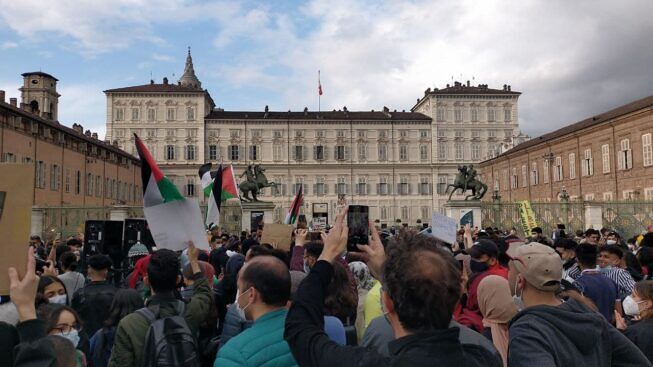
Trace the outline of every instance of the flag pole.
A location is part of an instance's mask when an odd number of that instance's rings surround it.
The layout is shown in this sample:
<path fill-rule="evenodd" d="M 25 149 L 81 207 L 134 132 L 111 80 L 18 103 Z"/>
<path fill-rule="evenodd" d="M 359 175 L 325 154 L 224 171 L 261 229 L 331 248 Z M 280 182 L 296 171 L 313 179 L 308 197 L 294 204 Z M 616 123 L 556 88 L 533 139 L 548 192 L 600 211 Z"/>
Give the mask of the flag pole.
<path fill-rule="evenodd" d="M 318 115 L 321 111 L 321 90 L 318 90 Z M 320 89 L 321 87 L 320 74 L 320 70 L 318 70 L 318 85 Z"/>

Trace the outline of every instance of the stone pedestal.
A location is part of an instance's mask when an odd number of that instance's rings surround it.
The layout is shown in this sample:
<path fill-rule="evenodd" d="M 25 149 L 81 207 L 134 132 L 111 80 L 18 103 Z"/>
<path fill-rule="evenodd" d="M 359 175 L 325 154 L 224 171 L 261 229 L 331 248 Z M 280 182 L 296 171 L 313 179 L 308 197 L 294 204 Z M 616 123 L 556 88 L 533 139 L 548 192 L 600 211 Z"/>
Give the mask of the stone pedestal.
<path fill-rule="evenodd" d="M 113 206 L 110 211 L 110 220 L 121 221 L 123 221 L 128 218 L 129 209 L 127 206 L 117 205 L 118 206 Z"/>
<path fill-rule="evenodd" d="M 44 240 L 43 228 L 44 216 L 44 209 L 34 206 L 33 205 L 31 212 L 31 222 L 30 235 L 38 235 Z"/>
<path fill-rule="evenodd" d="M 273 213 L 275 208 L 275 204 L 270 202 L 256 202 L 248 203 L 242 202 L 242 209 L 241 230 L 245 231 L 250 232 L 253 218 L 256 218 L 262 216 L 262 223 L 272 223 Z"/>
<path fill-rule="evenodd" d="M 462 200 L 450 200 L 445 205 L 446 215 L 455 220 L 458 224 L 463 225 L 469 222 L 472 228 L 476 226 L 481 228 L 482 224 L 481 206 L 481 202 L 477 200 L 470 200 L 466 201 Z"/>

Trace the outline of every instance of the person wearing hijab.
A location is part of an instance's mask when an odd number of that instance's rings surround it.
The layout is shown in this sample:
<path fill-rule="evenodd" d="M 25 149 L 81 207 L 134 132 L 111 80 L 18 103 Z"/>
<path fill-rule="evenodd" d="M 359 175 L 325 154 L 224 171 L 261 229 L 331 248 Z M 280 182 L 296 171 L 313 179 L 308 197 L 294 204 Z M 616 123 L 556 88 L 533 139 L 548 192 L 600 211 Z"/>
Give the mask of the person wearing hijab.
<path fill-rule="evenodd" d="M 355 326 L 359 343 L 361 342 L 365 331 L 365 300 L 369 291 L 374 285 L 376 281 L 372 276 L 366 264 L 360 261 L 355 261 L 348 264 L 357 286 L 358 298 L 357 314 Z"/>
<path fill-rule="evenodd" d="M 482 321 L 485 328 L 484 335 L 490 338 L 502 357 L 504 366 L 508 366 L 507 361 L 509 338 L 508 329 L 509 331 L 508 323 L 518 312 L 511 295 L 508 281 L 501 276 L 493 275 L 489 275 L 482 280 L 479 284 L 478 291 L 478 298 L 479 308 L 483 317 Z"/>

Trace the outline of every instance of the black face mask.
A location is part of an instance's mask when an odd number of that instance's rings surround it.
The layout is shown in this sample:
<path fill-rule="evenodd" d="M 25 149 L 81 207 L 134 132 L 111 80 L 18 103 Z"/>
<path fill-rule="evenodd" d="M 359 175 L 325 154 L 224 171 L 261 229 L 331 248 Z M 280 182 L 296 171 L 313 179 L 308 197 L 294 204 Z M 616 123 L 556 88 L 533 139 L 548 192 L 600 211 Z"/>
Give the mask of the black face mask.
<path fill-rule="evenodd" d="M 470 262 L 470 270 L 474 273 L 481 273 L 488 270 L 489 266 L 487 262 L 477 261 L 472 259 Z"/>

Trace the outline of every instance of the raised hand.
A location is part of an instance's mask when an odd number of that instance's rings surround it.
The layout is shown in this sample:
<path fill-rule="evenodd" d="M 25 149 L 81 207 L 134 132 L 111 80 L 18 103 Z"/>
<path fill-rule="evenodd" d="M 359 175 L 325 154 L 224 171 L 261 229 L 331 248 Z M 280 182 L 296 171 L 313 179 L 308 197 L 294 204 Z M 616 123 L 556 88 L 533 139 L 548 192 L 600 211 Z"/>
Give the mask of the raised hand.
<path fill-rule="evenodd" d="M 198 261 L 199 251 L 195 246 L 193 242 L 194 241 L 189 241 L 188 244 L 188 257 L 191 267 L 192 273 L 195 274 L 201 271 Z"/>
<path fill-rule="evenodd" d="M 360 250 L 364 253 L 366 262 L 371 273 L 375 278 L 380 280 L 382 275 L 382 269 L 386 259 L 384 247 L 383 246 L 378 231 L 371 221 L 369 224 L 371 235 L 368 245 L 357 245 Z"/>
<path fill-rule="evenodd" d="M 297 246 L 302 247 L 306 242 L 306 238 L 308 233 L 308 229 L 301 229 L 299 228 L 295 230 L 295 246 Z"/>
<path fill-rule="evenodd" d="M 337 216 L 334 226 L 331 229 L 328 235 L 321 234 L 324 243 L 324 247 L 321 255 L 318 260 L 325 260 L 331 263 L 345 250 L 347 244 L 348 234 L 348 226 L 343 222 L 347 212 L 347 208 L 344 208 Z"/>
<path fill-rule="evenodd" d="M 20 321 L 32 320 L 36 318 L 35 301 L 39 279 L 35 272 L 36 265 L 35 264 L 34 249 L 29 246 L 26 270 L 25 276 L 20 280 L 17 270 L 13 267 L 8 268 L 8 274 L 10 282 L 10 297 L 17 309 Z"/>

